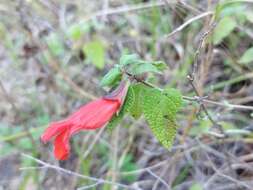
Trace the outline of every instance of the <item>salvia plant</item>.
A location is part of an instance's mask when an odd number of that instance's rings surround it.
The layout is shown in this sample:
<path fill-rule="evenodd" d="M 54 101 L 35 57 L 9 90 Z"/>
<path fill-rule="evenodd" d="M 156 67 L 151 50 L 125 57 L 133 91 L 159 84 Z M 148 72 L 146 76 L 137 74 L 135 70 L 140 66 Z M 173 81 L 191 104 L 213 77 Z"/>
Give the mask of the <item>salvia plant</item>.
<path fill-rule="evenodd" d="M 147 82 L 151 74 L 161 73 L 166 68 L 166 64 L 160 61 L 147 61 L 140 59 L 138 55 L 134 54 L 124 55 L 120 58 L 119 64 L 115 64 L 113 68 L 101 79 L 101 87 L 108 87 L 112 89 L 108 94 L 83 106 L 78 110 L 65 119 L 56 122 L 52 122 L 42 135 L 41 140 L 45 143 L 53 139 L 54 143 L 54 153 L 56 158 L 60 160 L 64 160 L 68 158 L 70 151 L 69 141 L 71 136 L 82 130 L 93 130 L 105 126 L 111 130 L 117 126 L 122 120 L 125 115 L 129 115 L 137 120 L 143 115 L 157 140 L 166 148 L 170 148 L 174 141 L 178 126 L 176 120 L 176 115 L 182 105 L 182 94 L 176 89 L 170 88 L 162 89 L 154 86 Z"/>

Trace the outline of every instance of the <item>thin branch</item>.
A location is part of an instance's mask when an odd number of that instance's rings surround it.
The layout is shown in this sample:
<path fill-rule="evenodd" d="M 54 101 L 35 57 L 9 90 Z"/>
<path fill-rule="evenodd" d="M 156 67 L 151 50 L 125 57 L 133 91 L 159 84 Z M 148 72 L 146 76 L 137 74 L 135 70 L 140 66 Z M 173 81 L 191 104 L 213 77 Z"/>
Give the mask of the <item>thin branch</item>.
<path fill-rule="evenodd" d="M 157 189 L 159 186 L 160 182 L 164 184 L 167 188 L 168 189 L 170 189 L 170 185 L 171 183 L 169 184 L 162 179 L 162 176 L 165 176 L 167 174 L 169 167 L 170 169 L 171 164 L 169 163 L 170 164 L 166 164 L 166 167 L 165 165 L 159 175 L 158 177 L 157 175 L 157 179 L 152 188 L 152 190 L 157 190 Z M 175 154 L 175 158 L 180 152 L 179 148 Z M 172 162 L 173 158 L 173 156 L 171 161 L 170 159 L 170 162 Z M 148 169 L 147 171 L 150 172 L 148 171 L 152 171 Z"/>
<path fill-rule="evenodd" d="M 148 174 L 149 173 L 159 181 L 165 186 L 166 186 L 167 189 L 170 189 L 169 185 L 160 177 L 153 172 L 149 169 L 147 169 Z"/>
<path fill-rule="evenodd" d="M 203 99 L 202 101 L 205 103 L 211 104 L 223 107 L 226 107 L 232 109 L 238 109 L 245 110 L 249 110 L 253 111 L 253 106 L 235 105 L 237 104 L 234 104 L 224 103 L 213 101 L 214 100 Z"/>
<path fill-rule="evenodd" d="M 201 12 L 202 11 L 197 8 L 188 4 L 181 0 L 178 0 L 178 3 L 183 6 L 187 9 L 195 13 L 200 14 Z M 168 3 L 168 0 L 167 1 Z"/>
<path fill-rule="evenodd" d="M 86 158 L 90 153 L 97 142 L 106 128 L 104 127 L 100 129 L 97 134 L 96 134 L 94 139 L 87 149 L 82 155 L 81 160 L 87 159 Z"/>
<path fill-rule="evenodd" d="M 219 127 L 218 128 L 222 134 L 218 136 L 223 137 L 225 137 L 226 136 L 224 131 L 221 125 L 216 122 L 209 113 L 207 109 L 204 104 L 203 104 L 200 102 L 199 101 L 200 106 L 203 110 L 208 118 L 213 124 L 215 127 Z M 188 75 L 188 77 L 187 77 L 190 82 L 191 85 L 194 91 L 199 98 L 200 96 L 200 95 L 197 89 L 194 84 L 193 78 L 190 78 L 192 77 Z"/>
<path fill-rule="evenodd" d="M 97 186 L 100 184 L 101 184 L 101 182 L 97 182 L 95 183 L 90 185 L 77 188 L 77 190 L 84 190 L 96 187 Z"/>
<path fill-rule="evenodd" d="M 211 11 L 207 11 L 209 12 L 205 12 L 190 19 L 183 24 L 181 25 L 170 33 L 165 36 L 167 38 L 171 37 L 173 35 L 178 32 L 182 30 L 190 24 L 195 21 L 207 16 L 215 14 Z"/>
<path fill-rule="evenodd" d="M 115 8 L 107 9 L 105 12 L 104 10 L 96 12 L 96 13 L 85 18 L 84 21 L 89 21 L 97 18 L 100 17 L 108 16 L 116 14 L 120 14 L 128 12 L 137 11 L 145 9 L 149 9 L 149 8 L 165 6 L 167 4 L 164 2 L 159 1 L 157 2 L 153 2 L 143 3 L 132 5 L 128 5 L 122 6 Z M 171 4 L 174 3 L 176 3 L 176 1 L 172 1 Z"/>
<path fill-rule="evenodd" d="M 222 177 L 236 184 L 237 188 L 240 186 L 250 189 L 252 188 L 248 185 L 242 182 L 242 181 L 230 176 L 225 174 L 225 171 L 227 171 L 223 168 L 222 167 L 218 169 L 215 165 L 210 157 L 204 148 L 203 149 L 209 162 L 212 167 L 212 168 L 215 172 L 213 176 L 205 183 L 207 184 L 204 184 L 205 189 L 208 189 L 209 185 L 210 187 L 211 182 L 212 182 L 216 179 L 220 177 Z M 234 171 L 233 168 L 232 171 Z M 229 172 L 231 172 L 230 170 Z"/>
<path fill-rule="evenodd" d="M 190 75 L 193 80 L 195 79 L 195 74 L 198 69 L 198 60 L 200 52 L 203 47 L 204 42 L 205 40 L 212 31 L 213 31 L 217 24 L 218 23 L 215 22 L 211 23 L 207 31 L 202 34 L 199 41 L 199 44 L 195 53 L 194 58 L 195 62 L 194 60 L 193 69 L 191 75 Z"/>
<path fill-rule="evenodd" d="M 34 161 L 37 163 L 43 165 L 41 166 L 45 166 L 42 168 L 49 168 L 54 170 L 58 172 L 60 172 L 77 177 L 84 179 L 93 181 L 101 183 L 109 184 L 128 189 L 136 189 L 130 186 L 119 183 L 113 182 L 108 180 L 102 179 L 97 178 L 83 175 L 82 174 L 71 171 L 58 166 L 47 163 L 43 161 L 32 156 L 28 155 L 24 153 L 22 153 L 22 157 L 23 155 L 24 157 Z M 38 167 L 39 170 L 42 167 Z"/>

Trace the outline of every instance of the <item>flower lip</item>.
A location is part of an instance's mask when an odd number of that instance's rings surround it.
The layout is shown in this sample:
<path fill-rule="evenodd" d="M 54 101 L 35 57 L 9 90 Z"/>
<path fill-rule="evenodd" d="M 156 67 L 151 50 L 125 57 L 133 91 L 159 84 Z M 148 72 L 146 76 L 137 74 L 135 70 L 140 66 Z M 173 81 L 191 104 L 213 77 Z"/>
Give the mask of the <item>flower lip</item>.
<path fill-rule="evenodd" d="M 63 121 L 53 122 L 52 122 L 43 134 L 40 139 L 41 139 L 41 140 L 44 144 L 48 142 L 52 137 L 58 135 L 56 134 L 60 134 L 63 131 L 68 127 L 68 121 L 66 120 L 61 120 Z"/>
<path fill-rule="evenodd" d="M 69 140 L 70 136 L 70 131 L 68 130 L 66 130 L 64 131 L 55 138 L 54 145 L 54 153 L 55 157 L 59 160 L 66 160 L 68 158 L 70 150 Z"/>
<path fill-rule="evenodd" d="M 40 140 L 44 143 L 46 143 L 54 137 L 54 153 L 55 157 L 59 160 L 65 160 L 68 158 L 70 151 L 70 146 L 69 141 L 71 136 L 82 130 L 94 130 L 101 127 L 105 126 L 108 121 L 118 112 L 123 104 L 129 85 L 129 81 L 122 81 L 118 87 L 114 91 L 107 95 L 99 99 L 92 101 L 85 105 L 65 119 L 57 122 L 52 122 L 42 135 Z"/>

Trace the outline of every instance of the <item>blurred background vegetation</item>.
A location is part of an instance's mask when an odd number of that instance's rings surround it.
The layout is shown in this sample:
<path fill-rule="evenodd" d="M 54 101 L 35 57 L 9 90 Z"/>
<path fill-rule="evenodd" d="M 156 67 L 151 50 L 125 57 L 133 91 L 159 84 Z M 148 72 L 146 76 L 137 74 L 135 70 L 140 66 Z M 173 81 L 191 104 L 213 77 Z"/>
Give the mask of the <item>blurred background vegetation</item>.
<path fill-rule="evenodd" d="M 251 132 L 253 128 L 253 111 L 248 109 L 234 109 L 230 104 L 253 106 L 253 3 L 249 0 L 226 1 L 206 0 L 183 1 L 113 0 L 90 1 L 86 0 L 0 0 L 0 7 L 0 189 L 104 189 L 132 189 L 157 190 L 170 189 L 181 190 L 188 189 L 193 190 L 216 189 L 223 190 L 252 189 L 253 165 L 253 137 Z M 192 71 L 192 67 L 198 53 L 198 63 L 195 84 L 200 95 L 221 103 L 224 106 L 214 105 L 206 105 L 212 118 L 222 126 L 223 130 L 230 132 L 228 137 L 220 139 L 211 135 L 210 130 L 215 128 L 196 102 L 186 102 L 178 117 L 180 127 L 175 143 L 171 150 L 164 149 L 153 136 L 143 119 L 136 121 L 129 117 L 112 132 L 105 129 L 92 132 L 82 132 L 72 139 L 72 155 L 68 161 L 59 162 L 54 159 L 51 145 L 42 145 L 39 138 L 49 122 L 63 118 L 91 99 L 104 95 L 105 91 L 99 86 L 99 82 L 105 73 L 116 64 L 123 53 L 137 53 L 145 60 L 163 60 L 169 68 L 154 82 L 157 86 L 178 88 L 184 95 L 191 96 L 195 95 L 187 77 Z M 116 184 L 97 182 L 47 168 L 38 168 L 39 164 L 22 155 L 23 152 L 51 164 L 85 175 L 107 180 Z M 127 187 L 118 187 L 117 184 L 123 184 Z"/>

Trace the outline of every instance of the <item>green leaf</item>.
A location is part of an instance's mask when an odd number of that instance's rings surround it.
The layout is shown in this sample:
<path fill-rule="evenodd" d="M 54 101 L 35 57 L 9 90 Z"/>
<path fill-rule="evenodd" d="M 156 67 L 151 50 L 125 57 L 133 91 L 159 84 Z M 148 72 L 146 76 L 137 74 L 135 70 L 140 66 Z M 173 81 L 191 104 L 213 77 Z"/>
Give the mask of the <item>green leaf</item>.
<path fill-rule="evenodd" d="M 134 100 L 133 105 L 135 106 L 132 106 L 130 110 L 130 114 L 136 119 L 137 119 L 141 116 L 142 112 L 142 91 L 144 87 L 143 84 L 136 84 L 132 86 L 134 94 Z"/>
<path fill-rule="evenodd" d="M 245 52 L 244 53 L 240 59 L 239 58 L 239 63 L 244 63 L 245 64 L 249 63 L 253 61 L 253 47 L 250 48 Z"/>
<path fill-rule="evenodd" d="M 100 83 L 101 86 L 112 86 L 116 84 L 121 79 L 122 75 L 120 68 L 116 67 L 115 67 L 111 69 L 102 79 Z"/>
<path fill-rule="evenodd" d="M 246 10 L 247 6 L 245 6 L 245 4 L 236 3 L 234 4 L 227 4 L 226 6 L 226 4 L 222 7 L 221 14 L 222 17 L 229 16 L 242 15 Z"/>
<path fill-rule="evenodd" d="M 235 20 L 230 17 L 226 17 L 222 18 L 214 30 L 213 38 L 213 42 L 216 46 L 218 44 L 232 32 L 236 26 L 236 24 Z"/>
<path fill-rule="evenodd" d="M 113 117 L 109 122 L 106 127 L 108 129 L 111 131 L 121 122 L 124 116 L 124 113 L 123 115 L 121 111 L 119 114 L 113 116 Z"/>
<path fill-rule="evenodd" d="M 151 64 L 156 67 L 159 71 L 163 71 L 163 70 L 167 69 L 167 65 L 162 61 L 154 61 L 156 62 L 152 62 Z"/>
<path fill-rule="evenodd" d="M 165 124 L 167 135 L 166 133 L 167 137 L 165 138 L 167 138 L 164 144 L 163 144 L 165 148 L 169 148 L 172 147 L 173 143 L 174 143 L 174 139 L 175 139 L 178 127 L 178 125 L 177 125 L 175 120 L 172 120 L 168 118 L 167 119 L 165 114 L 163 117 Z"/>
<path fill-rule="evenodd" d="M 235 16 L 243 14 L 243 13 L 247 7 L 245 4 L 241 3 L 237 2 L 239 3 L 233 2 L 232 4 L 232 1 L 228 0 L 227 1 L 223 1 L 219 2 L 218 3 L 216 7 L 215 16 L 216 18 L 230 16 Z"/>
<path fill-rule="evenodd" d="M 133 67 L 131 69 L 131 74 L 136 75 L 138 75 L 149 72 L 158 73 L 160 73 L 160 70 L 155 66 L 151 63 L 142 61 L 143 62 L 139 62 L 139 64 L 133 65 Z"/>
<path fill-rule="evenodd" d="M 129 88 L 123 105 L 119 113 L 115 115 L 107 125 L 107 127 L 109 130 L 113 130 L 121 121 L 126 113 L 128 113 L 133 105 L 134 101 L 134 94 L 132 86 L 129 86 Z"/>
<path fill-rule="evenodd" d="M 124 66 L 136 63 L 139 59 L 139 56 L 136 54 L 125 54 L 127 55 L 122 55 L 120 59 L 120 65 L 123 66 Z"/>
<path fill-rule="evenodd" d="M 127 54 L 120 57 L 120 67 L 124 67 L 128 65 L 129 67 L 127 68 L 130 73 L 136 75 L 149 72 L 160 73 L 160 71 L 162 71 L 167 68 L 167 66 L 164 62 L 160 61 L 147 61 L 139 59 L 139 56 L 136 54 Z"/>
<path fill-rule="evenodd" d="M 164 90 L 163 89 L 163 94 L 166 96 L 167 100 L 166 99 L 167 105 L 166 104 L 168 110 L 169 108 L 174 115 L 178 112 L 181 107 L 183 103 L 183 101 L 182 94 L 176 89 L 172 88 L 168 88 Z"/>
<path fill-rule="evenodd" d="M 63 44 L 60 39 L 58 35 L 56 33 L 52 33 L 51 35 L 46 38 L 46 41 L 49 49 L 54 55 L 59 56 L 63 54 L 64 53 L 64 49 Z"/>
<path fill-rule="evenodd" d="M 132 107 L 134 102 L 135 96 L 133 89 L 134 88 L 130 85 L 128 89 L 127 95 L 125 100 L 123 106 L 120 111 L 121 112 L 124 114 L 130 111 L 131 107 Z"/>
<path fill-rule="evenodd" d="M 102 42 L 100 41 L 91 41 L 93 42 L 86 43 L 83 47 L 83 51 L 84 53 L 93 64 L 99 69 L 103 69 L 104 67 L 105 48 Z"/>
<path fill-rule="evenodd" d="M 161 100 L 161 95 L 160 91 L 151 89 L 149 90 L 145 90 L 144 93 L 145 91 L 143 98 L 143 112 L 145 117 L 149 124 L 152 131 L 156 138 L 160 141 L 163 146 L 168 147 L 170 146 L 170 142 L 168 141 L 168 137 L 165 124 L 163 118 L 162 112 L 161 111 L 158 107 L 157 105 L 159 105 Z"/>
<path fill-rule="evenodd" d="M 76 23 L 70 26 L 67 31 L 67 36 L 72 39 L 75 40 L 76 40 L 80 39 L 83 34 L 89 31 L 90 27 L 90 25 L 88 23 L 84 22 L 79 22 L 81 23 Z"/>
<path fill-rule="evenodd" d="M 194 183 L 190 188 L 190 190 L 203 190 L 203 186 L 202 188 L 201 184 L 197 183 Z"/>
<path fill-rule="evenodd" d="M 143 111 L 144 115 L 148 122 L 151 128 L 151 129 L 155 136 L 161 143 L 164 147 L 169 148 L 172 146 L 176 133 L 178 127 L 175 121 L 176 113 L 179 109 L 178 106 L 180 103 L 179 99 L 180 99 L 175 92 L 175 91 L 169 95 L 162 93 L 160 90 L 147 88 L 148 89 L 143 90 Z M 176 101 L 175 105 L 172 100 L 176 100 Z"/>

